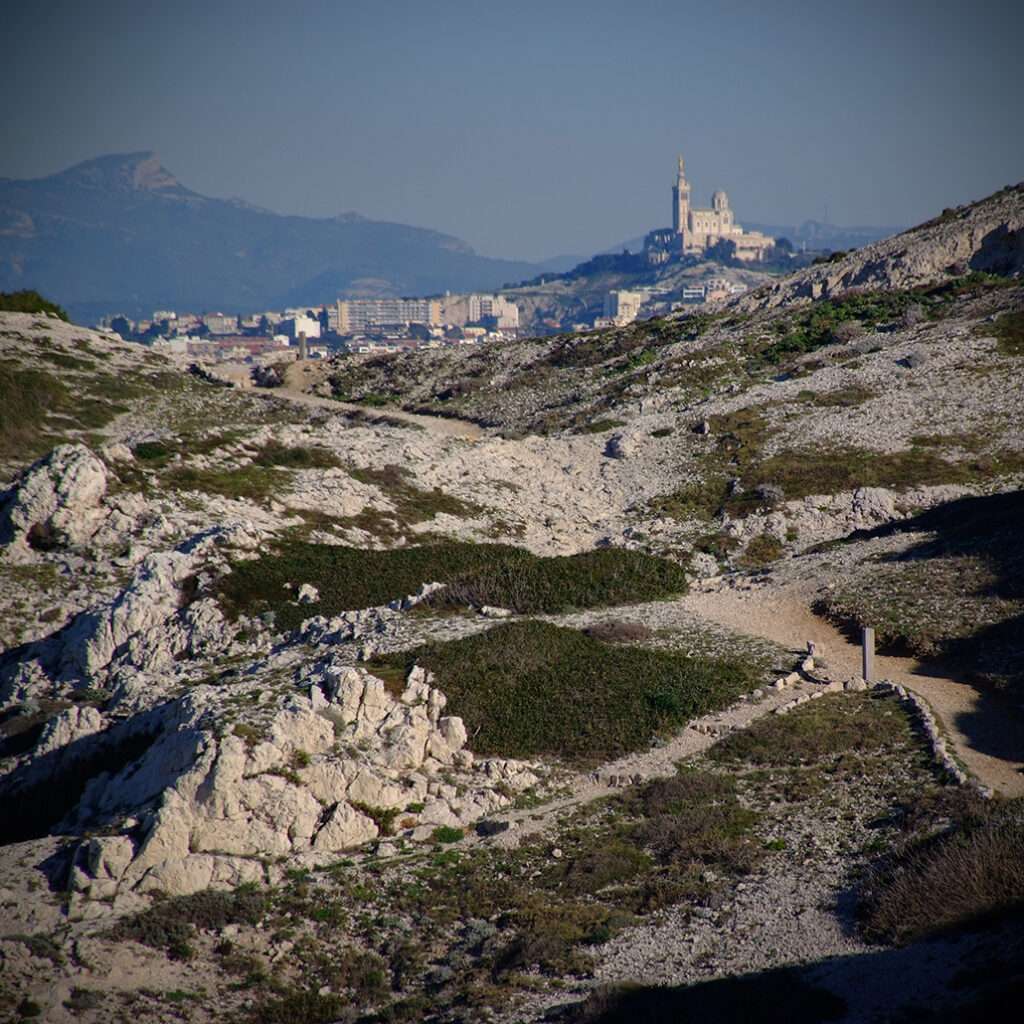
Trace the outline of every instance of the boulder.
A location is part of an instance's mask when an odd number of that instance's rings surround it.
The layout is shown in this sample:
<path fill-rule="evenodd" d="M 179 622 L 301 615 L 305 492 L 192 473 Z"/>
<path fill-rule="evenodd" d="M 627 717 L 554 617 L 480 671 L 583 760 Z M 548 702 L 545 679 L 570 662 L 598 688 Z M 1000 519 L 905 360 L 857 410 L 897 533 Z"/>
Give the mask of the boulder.
<path fill-rule="evenodd" d="M 101 879 L 105 878 L 118 879 L 123 875 L 134 856 L 134 845 L 127 835 L 95 837 L 90 839 L 87 848 L 87 861 L 89 872 L 93 878 Z"/>
<path fill-rule="evenodd" d="M 376 837 L 379 833 L 377 826 L 370 818 L 362 814 L 347 803 L 341 802 L 330 813 L 326 821 L 313 838 L 312 849 L 319 852 L 336 852 L 358 846 Z"/>
<path fill-rule="evenodd" d="M 102 517 L 100 506 L 107 489 L 107 470 L 102 460 L 83 444 L 65 444 L 53 449 L 45 458 L 32 465 L 0 504 L 0 543 L 7 544 L 9 556 L 22 559 L 31 556 L 31 548 L 76 547 L 85 545 L 94 534 Z"/>

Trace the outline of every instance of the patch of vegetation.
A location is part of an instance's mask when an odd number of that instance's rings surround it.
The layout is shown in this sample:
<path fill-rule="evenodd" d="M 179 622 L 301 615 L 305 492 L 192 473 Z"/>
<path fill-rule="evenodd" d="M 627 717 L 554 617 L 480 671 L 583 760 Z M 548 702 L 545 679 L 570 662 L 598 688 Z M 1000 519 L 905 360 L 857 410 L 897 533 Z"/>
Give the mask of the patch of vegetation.
<path fill-rule="evenodd" d="M 439 826 L 433 830 L 433 837 L 436 842 L 444 844 L 448 844 L 458 842 L 464 838 L 464 831 L 460 828 L 448 826 Z"/>
<path fill-rule="evenodd" d="M 356 991 L 351 1003 L 377 998 L 387 1003 L 374 1019 L 419 1021 L 459 1008 L 459 1020 L 488 1019 L 525 985 L 535 987 L 541 977 L 584 976 L 593 966 L 590 950 L 614 937 L 640 915 L 674 904 L 705 902 L 720 888 L 749 872 L 764 854 L 754 830 L 758 817 L 741 803 L 732 778 L 690 771 L 677 778 L 655 780 L 628 792 L 577 809 L 558 825 L 555 837 L 531 836 L 513 851 L 485 846 L 427 854 L 395 868 L 383 863 L 333 873 L 329 884 L 316 885 L 304 873 L 295 873 L 275 902 L 279 919 L 312 921 L 319 941 L 302 945 L 301 980 L 291 991 L 316 991 L 326 983 L 335 993 L 347 986 L 345 961 L 357 959 L 351 950 L 342 961 L 337 956 L 336 928 L 343 927 L 347 938 L 373 948 L 383 984 L 363 997 Z M 437 830 L 437 842 L 454 841 L 457 830 Z M 267 1011 L 254 1020 L 278 1020 Z M 281 1004 L 266 1000 L 276 1014 Z"/>
<path fill-rule="evenodd" d="M 66 322 L 70 322 L 68 314 L 59 306 L 42 296 L 37 290 L 22 290 L 14 293 L 0 293 L 0 310 L 5 311 L 28 313 L 49 313 Z"/>
<path fill-rule="evenodd" d="M 1002 313 L 996 321 L 995 329 L 998 345 L 998 351 L 1007 355 L 1024 355 L 1024 311 L 1015 311 Z"/>
<path fill-rule="evenodd" d="M 863 827 L 871 820 L 877 823 L 861 833 L 861 854 L 873 859 L 888 844 L 877 828 L 891 817 L 893 806 L 925 785 L 934 786 L 932 763 L 924 738 L 918 733 L 908 712 L 890 697 L 872 692 L 828 695 L 795 708 L 783 716 L 769 715 L 715 744 L 705 755 L 713 764 L 726 768 L 740 779 L 746 800 L 756 806 L 801 804 L 829 816 L 840 801 L 853 802 Z M 767 843 L 768 848 L 786 849 L 785 840 L 782 845 Z"/>
<path fill-rule="evenodd" d="M 400 525 L 417 523 L 433 519 L 440 513 L 463 518 L 472 518 L 484 511 L 480 506 L 445 493 L 439 487 L 429 491 L 417 487 L 412 482 L 412 474 L 400 465 L 388 464 L 382 468 L 348 469 L 349 475 L 361 483 L 378 487 L 396 507 L 395 515 Z"/>
<path fill-rule="evenodd" d="M 252 1024 L 327 1024 L 338 1019 L 340 1015 L 349 1005 L 348 1001 L 333 992 L 324 993 L 301 990 L 293 990 L 258 1005 L 247 1018 Z"/>
<path fill-rule="evenodd" d="M 64 410 L 70 405 L 71 397 L 65 385 L 51 373 L 36 369 L 23 369 L 16 361 L 0 358 L 0 454 L 4 457 L 24 456 L 31 452 L 41 453 L 46 447 L 45 423 L 50 412 Z"/>
<path fill-rule="evenodd" d="M 434 607 L 470 604 L 503 606 L 522 612 L 560 612 L 568 608 L 588 608 L 650 600 L 684 591 L 688 585 L 684 570 L 674 563 L 624 549 L 606 548 L 568 557 L 539 558 L 520 548 L 500 544 L 484 545 L 449 541 L 382 552 L 291 540 L 282 544 L 276 553 L 233 564 L 231 573 L 218 583 L 217 594 L 226 611 L 233 616 L 275 611 L 279 628 L 295 629 L 310 610 L 292 601 L 284 583 L 310 583 L 321 592 L 316 612 L 334 616 L 344 611 L 381 605 L 416 592 L 423 583 L 436 581 L 450 584 L 431 600 Z"/>
<path fill-rule="evenodd" d="M 770 364 L 777 364 L 787 357 L 807 353 L 828 344 L 848 341 L 854 333 L 848 325 L 856 324 L 862 328 L 872 328 L 879 324 L 891 321 L 910 305 L 919 301 L 912 292 L 892 290 L 868 291 L 852 290 L 837 298 L 821 300 L 812 304 L 805 315 L 797 317 L 792 325 L 780 320 L 779 337 L 756 354 Z"/>
<path fill-rule="evenodd" d="M 754 722 L 749 728 L 731 734 L 712 747 L 706 754 L 713 762 L 721 764 L 741 762 L 762 767 L 785 767 L 815 765 L 828 761 L 838 765 L 851 754 L 872 754 L 906 741 L 908 730 L 908 717 L 888 697 L 870 694 L 860 698 L 844 695 L 827 696 L 785 716 L 766 716 Z"/>
<path fill-rule="evenodd" d="M 395 834 L 395 821 L 399 813 L 399 807 L 383 808 L 369 805 L 359 802 L 352 801 L 351 806 L 371 819 L 377 826 L 382 836 L 390 836 Z"/>
<path fill-rule="evenodd" d="M 851 289 L 832 299 L 822 299 L 811 304 L 804 315 L 794 317 L 794 321 L 779 319 L 776 323 L 776 338 L 766 345 L 758 343 L 751 347 L 749 354 L 772 365 L 777 365 L 790 358 L 814 351 L 824 345 L 848 342 L 865 330 L 871 330 L 900 319 L 915 307 L 919 307 L 926 319 L 940 319 L 954 300 L 967 294 L 979 293 L 1005 286 L 1006 282 L 983 273 L 974 271 L 960 278 L 906 290 L 875 290 Z M 844 254 L 833 254 L 829 262 Z"/>
<path fill-rule="evenodd" d="M 179 382 L 180 375 L 162 372 L 118 375 L 113 371 L 91 369 L 95 365 L 67 354 L 43 349 L 38 356 L 58 365 L 59 372 L 47 371 L 36 366 L 26 367 L 17 359 L 0 357 L 0 457 L 10 457 L 25 461 L 43 454 L 57 443 L 81 439 L 97 443 L 91 432 L 100 432 L 117 416 L 129 411 L 131 403 L 142 398 L 150 398 Z"/>
<path fill-rule="evenodd" d="M 597 622 L 583 630 L 584 634 L 592 639 L 598 640 L 605 643 L 630 643 L 652 639 L 656 634 L 644 624 L 634 621 L 611 618 Z"/>
<path fill-rule="evenodd" d="M 1024 859 L 1020 854 L 1024 846 L 1024 800 L 978 801 L 955 808 L 941 808 L 953 817 L 936 831 L 934 804 L 923 817 L 919 808 L 911 807 L 907 815 L 909 829 L 901 848 L 867 880 L 860 897 L 861 929 L 871 940 L 902 943 L 927 938 L 996 914 L 1020 914 L 1024 909 Z"/>
<path fill-rule="evenodd" d="M 66 959 L 61 949 L 60 945 L 52 935 L 40 932 L 27 935 L 17 934 L 8 937 L 13 940 L 20 941 L 29 951 L 33 956 L 43 959 L 48 959 L 56 968 L 65 965 Z"/>
<path fill-rule="evenodd" d="M 750 541 L 739 560 L 741 565 L 748 568 L 759 568 L 779 559 L 783 553 L 783 545 L 779 539 L 769 534 L 763 533 Z"/>
<path fill-rule="evenodd" d="M 813 399 L 815 405 L 826 407 L 842 407 L 846 408 L 858 406 L 876 396 L 876 392 L 866 388 L 855 386 L 815 395 Z"/>
<path fill-rule="evenodd" d="M 286 446 L 275 440 L 267 441 L 253 460 L 254 465 L 265 467 L 283 467 L 293 469 L 323 469 L 342 466 L 341 460 L 330 451 L 317 447 L 295 446 Z"/>
<path fill-rule="evenodd" d="M 653 499 L 648 505 L 653 512 L 675 518 L 709 520 L 721 509 L 736 517 L 771 504 L 764 490 L 778 491 L 778 496 L 789 501 L 815 494 L 834 494 L 869 486 L 897 489 L 953 483 L 964 484 L 993 479 L 1024 470 L 1024 453 L 1009 448 L 982 455 L 973 454 L 959 461 L 950 461 L 929 450 L 917 447 L 889 454 L 848 446 L 808 449 L 788 449 L 763 459 L 760 455 L 760 441 L 755 433 L 744 442 L 731 432 L 719 439 L 718 455 L 703 483 L 687 485 L 670 494 Z M 731 454 L 732 466 L 722 457 Z"/>
<path fill-rule="evenodd" d="M 454 714 L 462 716 L 478 754 L 525 758 L 547 755 L 589 764 L 645 747 L 655 736 L 675 729 L 693 717 L 724 706 L 757 683 L 756 674 L 744 659 L 699 659 L 672 652 L 607 645 L 574 631 L 535 620 L 502 624 L 482 633 L 451 642 L 429 644 L 404 653 L 380 656 L 369 664 L 410 668 L 419 663 L 434 672 Z"/>
<path fill-rule="evenodd" d="M 165 951 L 174 959 L 191 959 L 194 954 L 193 942 L 198 930 L 220 929 L 229 924 L 256 924 L 265 916 L 269 907 L 268 895 L 247 883 L 230 892 L 206 890 L 191 895 L 158 899 L 147 909 L 117 922 L 109 931 L 108 937 L 116 941 L 130 940 Z"/>
<path fill-rule="evenodd" d="M 588 434 L 597 433 L 620 428 L 626 425 L 625 421 L 614 419 L 599 419 L 597 420 L 589 420 L 582 425 L 576 428 L 578 433 Z"/>
<path fill-rule="evenodd" d="M 218 467 L 198 468 L 178 465 L 169 469 L 160 476 L 160 482 L 167 488 L 179 491 L 193 491 L 219 494 L 229 498 L 262 501 L 287 489 L 291 479 L 289 471 L 255 465 L 235 469 Z"/>

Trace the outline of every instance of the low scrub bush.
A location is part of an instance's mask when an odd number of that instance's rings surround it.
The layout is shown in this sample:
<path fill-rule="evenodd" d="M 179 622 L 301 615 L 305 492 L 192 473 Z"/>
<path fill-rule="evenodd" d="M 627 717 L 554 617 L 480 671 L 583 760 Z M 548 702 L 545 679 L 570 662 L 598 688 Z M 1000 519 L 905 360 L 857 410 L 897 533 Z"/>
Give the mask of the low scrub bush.
<path fill-rule="evenodd" d="M 739 761 L 759 766 L 782 767 L 834 759 L 850 753 L 873 753 L 894 744 L 906 743 L 908 735 L 908 718 L 892 701 L 874 694 L 861 699 L 845 695 L 823 698 L 783 717 L 768 716 L 756 721 L 747 729 L 729 735 L 710 749 L 707 756 L 716 763 Z"/>
<path fill-rule="evenodd" d="M 446 493 L 437 487 L 429 491 L 414 485 L 408 472 L 397 466 L 387 466 L 382 470 L 349 470 L 350 474 L 365 483 L 372 483 L 381 488 L 388 499 L 395 507 L 395 516 L 401 526 L 435 519 L 439 515 L 447 515 L 462 518 L 473 518 L 483 511 L 481 506 Z"/>
<path fill-rule="evenodd" d="M 739 560 L 742 565 L 752 568 L 761 567 L 779 559 L 783 553 L 783 545 L 779 539 L 769 534 L 761 534 L 751 540 Z"/>
<path fill-rule="evenodd" d="M 550 755 L 587 763 L 610 758 L 646 745 L 658 733 L 675 729 L 690 718 L 727 704 L 756 683 L 756 674 L 744 659 L 694 659 L 678 653 L 605 645 L 578 632 L 537 621 L 505 623 L 479 634 L 451 642 L 430 644 L 402 654 L 387 655 L 370 664 L 410 667 L 418 662 L 434 672 L 454 714 L 462 716 L 478 754 L 520 757 Z"/>
<path fill-rule="evenodd" d="M 71 397 L 65 385 L 52 374 L 39 369 L 23 369 L 12 361 L 0 359 L 0 455 L 21 457 L 42 452 L 46 448 L 45 423 L 49 413 L 55 411 L 62 412 L 71 404 Z"/>
<path fill-rule="evenodd" d="M 996 320 L 995 331 L 998 342 L 998 349 L 1001 353 L 1011 355 L 1024 355 L 1024 311 L 1005 312 Z"/>
<path fill-rule="evenodd" d="M 311 468 L 329 468 L 341 466 L 341 460 L 331 452 L 321 448 L 300 446 L 286 446 L 275 440 L 271 440 L 264 445 L 253 461 L 256 465 L 264 467 L 282 467 L 298 469 Z"/>
<path fill-rule="evenodd" d="M 945 832 L 909 844 L 869 879 L 863 891 L 860 908 L 863 932 L 873 941 L 904 942 L 925 938 L 992 914 L 1011 912 L 1019 914 L 1024 908 L 1024 801 L 1019 799 L 993 805 L 987 813 L 951 825 Z"/>
<path fill-rule="evenodd" d="M 586 608 L 647 601 L 686 590 L 686 573 L 679 565 L 636 552 L 607 548 L 568 557 L 540 558 L 514 546 L 448 542 L 384 551 L 293 541 L 282 544 L 278 551 L 255 560 L 237 562 L 219 584 L 218 594 L 224 608 L 233 615 L 275 611 L 280 628 L 295 629 L 310 612 L 334 616 L 344 611 L 381 605 L 416 592 L 424 582 L 446 582 L 449 586 L 431 599 L 432 606 L 497 605 L 525 613 L 562 611 L 568 608 Z M 311 583 L 321 592 L 316 606 L 294 604 L 283 585 Z"/>
<path fill-rule="evenodd" d="M 36 290 L 22 290 L 14 293 L 0 293 L 0 311 L 8 311 L 30 313 L 51 313 L 66 322 L 70 322 L 68 315 L 62 308 L 44 297 Z"/>
<path fill-rule="evenodd" d="M 254 924 L 261 920 L 269 908 L 268 897 L 252 886 L 244 885 L 231 892 L 207 890 L 190 895 L 159 900 L 146 910 L 121 920 L 110 929 L 109 938 L 118 941 L 129 940 L 167 951 L 174 959 L 190 959 L 194 953 L 192 945 L 197 929 L 206 930 L 223 928 L 227 924 Z"/>

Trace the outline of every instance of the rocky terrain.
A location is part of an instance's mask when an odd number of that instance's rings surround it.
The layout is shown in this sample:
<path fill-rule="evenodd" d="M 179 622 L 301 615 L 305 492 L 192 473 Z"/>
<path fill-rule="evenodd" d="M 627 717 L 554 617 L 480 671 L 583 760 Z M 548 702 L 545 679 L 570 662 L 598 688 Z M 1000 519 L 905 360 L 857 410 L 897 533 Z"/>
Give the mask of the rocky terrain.
<path fill-rule="evenodd" d="M 1021 986 L 1020 871 L 1024 753 L 1023 491 L 1024 189 L 1018 187 L 700 314 L 676 314 L 618 329 L 479 348 L 291 365 L 282 389 L 236 389 L 151 352 L 43 315 L 0 313 L 0 886 L 0 1013 L 4 1019 L 202 1021 L 504 1020 L 738 1019 L 750 998 L 767 998 L 787 1020 L 945 1020 L 954 1013 L 997 1014 Z M 859 627 L 873 626 L 881 645 L 874 679 L 860 679 Z"/>

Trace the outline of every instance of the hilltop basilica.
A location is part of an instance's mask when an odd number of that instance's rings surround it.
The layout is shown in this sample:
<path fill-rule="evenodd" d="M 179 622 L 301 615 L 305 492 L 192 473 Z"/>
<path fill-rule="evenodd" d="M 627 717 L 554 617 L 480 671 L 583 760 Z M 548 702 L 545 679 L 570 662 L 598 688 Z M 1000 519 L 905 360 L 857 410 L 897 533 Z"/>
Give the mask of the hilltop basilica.
<path fill-rule="evenodd" d="M 672 227 L 652 231 L 645 238 L 644 249 L 651 263 L 656 264 L 684 254 L 699 254 L 724 238 L 734 243 L 736 247 L 735 255 L 739 260 L 761 260 L 766 249 L 773 245 L 773 239 L 758 232 L 746 232 L 736 223 L 725 192 L 720 188 L 713 193 L 711 208 L 692 207 L 690 203 L 690 186 L 683 173 L 683 160 L 680 155 L 676 181 L 672 188 Z"/>

